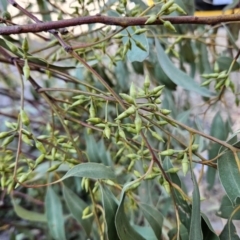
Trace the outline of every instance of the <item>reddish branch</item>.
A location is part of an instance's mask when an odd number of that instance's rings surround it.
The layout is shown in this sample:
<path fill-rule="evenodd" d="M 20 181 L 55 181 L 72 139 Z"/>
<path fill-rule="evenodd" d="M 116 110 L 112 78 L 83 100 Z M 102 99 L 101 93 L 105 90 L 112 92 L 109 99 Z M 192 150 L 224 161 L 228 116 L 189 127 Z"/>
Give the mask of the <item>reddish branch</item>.
<path fill-rule="evenodd" d="M 2 27 L 0 29 L 0 35 L 7 35 L 24 33 L 28 33 L 32 32 L 33 33 L 68 27 L 86 24 L 101 23 L 107 25 L 112 25 L 124 27 L 146 25 L 145 23 L 147 19 L 146 17 L 114 17 L 98 15 L 93 16 L 89 16 L 81 17 L 70 19 L 48 22 L 38 23 L 34 24 L 22 25 L 18 25 Z M 213 25 L 225 22 L 231 22 L 240 21 L 240 14 L 234 14 L 232 15 L 225 15 L 210 17 L 183 16 L 175 17 L 164 17 L 163 20 L 167 20 L 174 24 L 196 24 Z M 155 22 L 149 25 L 162 25 L 162 21 L 156 20 Z"/>

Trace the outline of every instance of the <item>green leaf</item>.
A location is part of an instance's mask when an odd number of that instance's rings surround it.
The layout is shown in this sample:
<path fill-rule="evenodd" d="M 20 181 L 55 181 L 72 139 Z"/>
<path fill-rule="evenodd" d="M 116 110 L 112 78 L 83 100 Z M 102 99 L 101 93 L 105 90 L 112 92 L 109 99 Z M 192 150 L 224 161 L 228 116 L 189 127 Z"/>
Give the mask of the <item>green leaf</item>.
<path fill-rule="evenodd" d="M 240 212 L 239 208 L 240 204 L 239 198 L 238 197 L 238 202 L 234 208 L 231 202 L 227 196 L 225 196 L 227 195 L 223 196 L 219 210 L 217 212 L 217 216 L 221 217 L 222 218 L 229 219 L 231 217 L 232 220 L 240 220 Z M 235 212 L 233 216 L 232 213 L 234 212 Z M 235 210 L 239 209 L 238 210 L 238 211 Z"/>
<path fill-rule="evenodd" d="M 180 226 L 180 236 L 181 238 L 179 239 L 184 240 L 189 240 L 188 231 L 184 225 L 182 223 Z M 177 238 L 177 228 L 173 228 L 175 229 L 171 229 L 168 233 L 169 239 L 172 240 L 176 240 Z"/>
<path fill-rule="evenodd" d="M 66 239 L 65 234 L 64 222 L 64 218 L 62 210 L 62 205 L 60 200 L 58 196 L 51 187 L 48 187 L 47 192 L 45 198 L 45 207 L 46 215 L 48 223 L 48 227 L 50 231 L 51 236 L 56 240 L 60 240 L 58 239 L 64 240 Z"/>
<path fill-rule="evenodd" d="M 109 240 L 114 239 L 114 240 L 118 240 L 119 239 L 115 225 L 115 216 L 117 211 L 118 205 L 117 201 L 115 197 L 112 193 L 105 185 L 101 184 L 100 185 L 101 189 L 103 206 L 105 215 L 105 219 L 107 226 L 107 235 Z"/>
<path fill-rule="evenodd" d="M 223 71 L 224 70 L 228 70 L 230 66 L 234 60 L 235 59 L 226 56 L 222 56 L 217 59 L 218 66 L 219 64 L 219 69 Z M 232 70 L 233 71 L 239 70 L 240 66 L 240 64 L 237 62 L 236 61 L 233 65 Z"/>
<path fill-rule="evenodd" d="M 152 228 L 150 227 L 143 227 L 135 225 L 131 226 L 133 227 L 135 231 L 139 233 L 143 238 L 144 236 L 144 239 L 151 240 L 159 240 L 156 237 L 154 232 Z"/>
<path fill-rule="evenodd" d="M 210 135 L 218 139 L 222 140 L 226 140 L 228 133 L 226 130 L 224 121 L 223 120 L 219 112 L 218 111 L 214 118 L 211 125 Z M 207 173 L 206 175 L 208 184 L 208 188 L 210 189 L 214 186 L 216 171 L 217 170 L 211 167 L 208 167 Z M 214 143 L 210 145 L 209 154 L 209 159 L 211 159 L 217 156 L 219 152 L 221 145 L 217 143 Z M 221 131 L 218 130 L 221 129 Z"/>
<path fill-rule="evenodd" d="M 12 205 L 13 203 L 15 213 L 21 218 L 28 221 L 45 222 L 47 222 L 46 216 L 45 214 L 41 214 L 33 211 L 30 211 L 24 208 L 17 204 L 15 200 L 13 198 L 12 201 Z"/>
<path fill-rule="evenodd" d="M 192 169 L 191 170 L 192 178 L 194 189 L 193 188 L 192 206 L 191 223 L 190 228 L 189 239 L 200 240 L 204 239 L 203 238 L 203 235 L 201 227 L 201 221 L 200 202 L 200 195 L 197 182 L 195 178 L 195 176 Z"/>
<path fill-rule="evenodd" d="M 205 214 L 201 213 L 202 217 L 201 226 L 202 226 L 203 238 L 205 240 L 211 239 L 212 240 L 219 240 L 219 238 L 215 233 L 215 232 L 212 227 L 209 221 L 209 220 Z"/>
<path fill-rule="evenodd" d="M 62 180 L 66 179 L 67 178 L 75 176 L 76 177 L 84 177 L 94 179 L 109 179 L 114 180 L 115 178 L 114 172 L 108 167 L 105 166 L 105 165 L 97 163 L 91 163 L 87 162 L 89 163 L 82 163 L 78 165 L 75 166 L 66 173 L 61 179 Z"/>
<path fill-rule="evenodd" d="M 140 234 L 136 232 L 132 226 L 130 224 L 124 210 L 124 206 L 125 192 L 131 184 L 130 182 L 123 187 L 120 199 L 120 203 L 118 208 L 117 211 L 115 219 L 115 224 L 119 238 L 122 240 L 134 239 L 135 240 L 146 240 Z"/>
<path fill-rule="evenodd" d="M 235 204 L 237 198 L 240 197 L 240 184 L 239 186 L 240 180 L 240 176 L 238 167 L 236 161 L 232 152 L 229 151 L 224 154 L 218 159 L 218 163 L 219 177 L 224 189 L 232 204 Z M 238 157 L 240 157 L 240 154 L 238 154 Z"/>
<path fill-rule="evenodd" d="M 163 221 L 163 217 L 161 213 L 154 207 L 150 205 L 142 203 L 138 205 L 139 206 L 143 212 L 144 217 L 146 218 L 149 224 L 152 228 L 157 238 L 158 239 L 162 239 L 161 236 Z"/>
<path fill-rule="evenodd" d="M 238 240 L 240 239 L 238 235 L 237 234 L 236 228 L 235 227 L 231 220 L 228 220 L 228 221 L 224 227 L 224 228 L 221 233 L 219 237 L 220 239 L 221 240 Z"/>
<path fill-rule="evenodd" d="M 174 65 L 166 54 L 159 42 L 157 38 L 155 38 L 155 42 L 157 53 L 158 60 L 160 65 L 165 73 L 173 82 L 179 86 L 180 86 L 187 90 L 195 92 L 203 96 L 209 97 L 213 95 L 208 89 L 201 87 L 189 76 L 184 72 L 179 69 Z"/>
<path fill-rule="evenodd" d="M 86 219 L 82 219 L 82 215 L 83 211 L 88 205 L 81 199 L 70 189 L 63 184 L 62 187 L 63 185 L 62 191 L 63 189 L 63 195 L 68 208 L 70 212 L 77 221 L 83 228 L 88 236 L 90 235 L 92 224 L 93 219 L 94 218 L 90 217 Z"/>
<path fill-rule="evenodd" d="M 185 226 L 188 231 L 190 230 L 191 218 L 191 208 L 186 200 L 184 200 L 177 190 L 173 189 L 173 194 L 178 210 L 181 223 Z M 172 182 L 178 185 L 181 189 L 183 188 L 180 180 L 176 172 L 171 174 L 168 174 L 168 176 Z M 166 157 L 164 160 L 163 166 L 165 171 L 166 171 L 169 169 L 173 168 L 173 166 L 171 162 L 169 157 Z"/>
<path fill-rule="evenodd" d="M 134 35 L 134 29 L 133 31 L 132 27 L 128 27 L 126 30 L 122 31 L 122 34 L 126 35 L 130 34 L 133 35 L 130 39 L 135 39 L 136 41 L 141 43 L 146 50 L 147 51 L 142 50 L 141 48 L 137 47 L 135 41 L 131 40 L 132 45 L 131 49 L 128 50 L 127 53 L 128 60 L 131 62 L 138 61 L 136 62 L 141 62 L 145 60 L 148 57 L 149 53 L 149 46 L 148 41 L 144 33 L 139 35 Z M 126 44 L 128 42 L 129 38 L 130 37 L 124 37 L 122 38 L 123 44 Z M 139 27 L 136 27 L 136 29 L 139 29 Z"/>

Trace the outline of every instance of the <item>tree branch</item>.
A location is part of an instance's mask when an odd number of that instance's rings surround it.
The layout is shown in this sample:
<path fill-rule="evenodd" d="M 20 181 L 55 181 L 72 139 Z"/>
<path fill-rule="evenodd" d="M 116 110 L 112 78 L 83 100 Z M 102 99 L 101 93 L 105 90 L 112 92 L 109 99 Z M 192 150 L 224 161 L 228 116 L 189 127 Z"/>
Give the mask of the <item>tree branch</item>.
<path fill-rule="evenodd" d="M 147 17 L 118 17 L 102 16 L 98 14 L 94 16 L 89 16 L 81 17 L 70 19 L 48 22 L 38 23 L 34 24 L 20 25 L 8 26 L 0 28 L 0 35 L 7 35 L 25 33 L 33 33 L 68 27 L 86 24 L 101 23 L 107 25 L 112 25 L 124 27 L 142 25 L 146 25 Z M 186 16 L 170 17 L 163 17 L 162 20 L 169 21 L 173 24 L 198 24 L 213 25 L 225 22 L 229 22 L 240 21 L 240 14 L 234 14 L 230 15 L 224 15 L 209 17 Z M 164 23 L 160 20 L 156 20 L 156 21 L 148 25 L 161 25 Z M 0 23 L 2 20 L 0 17 Z"/>

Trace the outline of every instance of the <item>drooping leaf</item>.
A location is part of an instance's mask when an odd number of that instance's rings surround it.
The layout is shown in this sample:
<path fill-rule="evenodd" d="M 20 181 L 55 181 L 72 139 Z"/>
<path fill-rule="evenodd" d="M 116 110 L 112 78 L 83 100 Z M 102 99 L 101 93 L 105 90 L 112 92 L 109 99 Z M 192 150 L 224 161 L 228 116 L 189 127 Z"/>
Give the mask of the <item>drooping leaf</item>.
<path fill-rule="evenodd" d="M 83 228 L 85 231 L 87 236 L 89 236 L 91 231 L 92 221 L 93 220 L 92 217 L 90 217 L 86 219 L 82 219 L 83 211 L 87 206 L 87 204 L 81 199 L 70 189 L 63 184 L 62 186 L 63 194 L 65 201 L 70 212 L 77 221 Z"/>
<path fill-rule="evenodd" d="M 132 34 L 131 38 L 127 37 L 127 36 L 122 38 L 123 43 L 126 44 L 128 40 L 131 39 L 132 46 L 131 49 L 128 50 L 127 55 L 129 61 L 131 62 L 138 61 L 136 62 L 141 62 L 145 60 L 148 57 L 149 53 L 149 46 L 148 41 L 145 34 L 144 33 L 139 35 L 132 35 L 135 32 L 134 31 L 132 28 L 133 27 L 129 27 L 121 33 L 125 35 Z M 146 51 L 143 50 L 136 45 L 136 42 L 132 40 L 133 39 L 142 44 L 146 50 Z M 136 29 L 139 29 L 139 27 L 136 27 Z"/>
<path fill-rule="evenodd" d="M 105 185 L 101 184 L 100 185 L 101 189 L 103 206 L 105 215 L 105 219 L 107 226 L 107 235 L 109 240 L 114 239 L 118 240 L 119 238 L 117 234 L 117 232 L 115 224 L 115 216 L 117 211 L 118 205 L 117 201 L 112 193 Z"/>
<path fill-rule="evenodd" d="M 210 135 L 218 139 L 222 140 L 226 140 L 228 132 L 227 132 L 225 128 L 225 124 L 219 112 L 218 111 L 214 118 L 211 125 Z M 214 186 L 216 171 L 217 170 L 211 167 L 208 167 L 207 173 L 206 175 L 208 184 L 208 188 L 210 189 Z M 221 145 L 217 143 L 213 143 L 210 145 L 209 154 L 209 159 L 212 159 L 217 156 Z M 221 131 L 218 130 L 221 129 Z"/>
<path fill-rule="evenodd" d="M 124 210 L 124 206 L 125 192 L 131 183 L 130 184 L 128 183 L 123 187 L 120 199 L 119 208 L 118 206 L 117 212 L 115 218 L 115 224 L 119 238 L 122 240 L 129 239 L 140 240 L 144 240 L 145 238 L 137 232 L 134 229 L 130 224 L 126 214 Z"/>
<path fill-rule="evenodd" d="M 157 38 L 155 38 L 155 42 L 157 53 L 158 60 L 160 65 L 165 73 L 173 82 L 179 86 L 180 86 L 187 90 L 195 92 L 203 96 L 209 97 L 213 95 L 208 89 L 201 87 L 189 76 L 184 72 L 177 68 L 171 61 L 164 51 L 162 47 Z"/>
<path fill-rule="evenodd" d="M 66 239 L 65 234 L 64 222 L 64 218 L 62 210 L 62 205 L 60 200 L 58 196 L 51 187 L 48 187 L 47 192 L 45 198 L 45 208 L 48 226 L 50 233 L 53 239 L 57 240 L 61 239 L 64 240 Z"/>
<path fill-rule="evenodd" d="M 229 199 L 227 195 L 223 196 L 219 210 L 217 211 L 217 215 L 222 218 L 229 219 L 231 217 L 232 220 L 240 220 L 240 210 L 236 210 L 239 208 L 240 202 L 238 197 L 237 202 L 235 207 L 234 207 Z M 233 212 L 235 212 L 234 216 L 233 213 Z"/>
<path fill-rule="evenodd" d="M 138 205 L 141 209 L 150 226 L 151 226 L 155 234 L 157 239 L 162 239 L 161 235 L 163 222 L 163 217 L 161 213 L 154 207 L 150 205 L 142 203 Z"/>
<path fill-rule="evenodd" d="M 45 214 L 41 214 L 33 211 L 28 210 L 22 207 L 18 204 L 16 202 L 13 198 L 12 201 L 12 205 L 13 203 L 15 213 L 21 218 L 25 220 L 37 222 L 47 222 L 46 216 Z"/>
<path fill-rule="evenodd" d="M 218 163 L 219 177 L 222 185 L 227 195 L 232 203 L 232 204 L 236 204 L 236 201 L 239 196 L 240 198 L 240 176 L 238 167 L 236 161 L 232 152 L 229 151 L 224 154 L 218 159 Z M 238 154 L 239 158 L 240 154 Z"/>
<path fill-rule="evenodd" d="M 191 221 L 189 237 L 189 239 L 199 240 L 203 240 L 203 233 L 201 227 L 201 220 L 200 201 L 200 195 L 198 186 L 193 170 L 191 170 L 193 185 L 194 187 L 192 197 L 192 206 Z"/>
<path fill-rule="evenodd" d="M 63 180 L 67 178 L 75 176 L 76 177 L 84 177 L 94 179 L 109 179 L 114 180 L 115 178 L 114 172 L 108 167 L 105 166 L 105 165 L 97 163 L 93 163 L 87 162 L 89 163 L 82 163 L 78 165 L 75 166 L 66 173 L 61 179 L 62 180 Z"/>
<path fill-rule="evenodd" d="M 236 228 L 235 227 L 232 221 L 230 220 L 228 220 L 228 221 L 224 227 L 224 228 L 221 233 L 219 237 L 220 239 L 221 240 L 238 240 L 240 239 L 238 235 L 237 234 Z"/>
<path fill-rule="evenodd" d="M 191 218 L 191 207 L 188 203 L 181 195 L 177 190 L 173 189 L 174 198 L 175 198 L 176 205 L 178 209 L 179 216 L 181 223 L 185 226 L 189 233 L 190 230 Z M 177 174 L 175 173 L 170 173 L 172 174 L 168 174 L 168 176 L 172 182 L 176 184 L 181 188 L 183 188 L 180 180 Z M 168 156 L 164 160 L 163 166 L 165 171 L 166 171 L 169 169 L 173 168 L 173 166 Z"/>
<path fill-rule="evenodd" d="M 210 222 L 209 221 L 209 220 L 205 214 L 201 213 L 202 219 L 201 224 L 203 236 L 203 239 L 206 240 L 210 239 L 213 240 L 219 240 L 219 238 L 216 234 L 212 227 Z"/>

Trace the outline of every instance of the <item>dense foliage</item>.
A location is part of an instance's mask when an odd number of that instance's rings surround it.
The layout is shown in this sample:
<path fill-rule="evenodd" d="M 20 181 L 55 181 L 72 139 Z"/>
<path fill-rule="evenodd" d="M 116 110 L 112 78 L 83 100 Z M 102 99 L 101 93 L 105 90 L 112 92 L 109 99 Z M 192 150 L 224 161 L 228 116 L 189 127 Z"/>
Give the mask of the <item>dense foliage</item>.
<path fill-rule="evenodd" d="M 141 0 L 55 1 L 2 1 L 1 29 L 14 29 L 13 25 L 31 24 L 27 33 L 0 35 L 0 91 L 1 97 L 0 120 L 0 170 L 1 185 L 0 228 L 2 239 L 6 234 L 8 239 L 107 239 L 111 240 L 168 239 L 239 239 L 233 220 L 240 220 L 240 173 L 239 148 L 236 113 L 239 103 L 239 84 L 237 78 L 240 65 L 238 58 L 240 53 L 237 44 L 239 27 L 237 22 L 226 22 L 223 15 L 221 24 L 207 25 L 181 24 L 182 15 L 194 15 L 194 1 L 180 0 L 160 0 L 149 6 Z M 79 17 L 92 16 L 87 24 L 32 33 L 42 21 L 48 22 Z M 213 228 L 209 213 L 213 211 L 217 218 L 223 218 L 227 220 L 223 228 Z M 120 17 L 146 18 L 142 26 L 132 24 L 129 19 Z M 112 17 L 120 18 L 125 25 L 121 27 L 111 23 Z M 99 23 L 103 16 L 110 16 L 109 21 L 104 25 Z M 164 17 L 175 16 L 177 25 Z M 215 192 L 217 188 L 220 194 L 216 200 Z M 233 8 L 238 1 L 226 7 Z"/>

